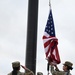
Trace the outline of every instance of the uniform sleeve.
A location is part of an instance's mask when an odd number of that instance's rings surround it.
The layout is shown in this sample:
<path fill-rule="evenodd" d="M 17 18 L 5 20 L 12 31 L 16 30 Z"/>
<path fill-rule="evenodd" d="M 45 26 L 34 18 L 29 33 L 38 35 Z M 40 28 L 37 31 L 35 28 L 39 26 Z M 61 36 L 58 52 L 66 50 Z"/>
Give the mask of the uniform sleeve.
<path fill-rule="evenodd" d="M 26 71 L 25 75 L 33 75 L 35 74 L 31 71 L 27 72 Z"/>
<path fill-rule="evenodd" d="M 27 68 L 26 73 L 25 71 L 25 75 L 34 75 L 33 71 L 31 71 L 31 70 Z"/>
<path fill-rule="evenodd" d="M 52 74 L 53 75 L 60 75 L 56 73 L 60 72 L 59 71 L 55 69 L 54 70 L 54 66 L 51 66 L 50 71 Z"/>
<path fill-rule="evenodd" d="M 60 69 L 54 69 L 54 67 L 52 65 L 50 70 L 52 74 L 53 75 L 64 75 L 65 73 L 64 72 L 59 70 Z"/>
<path fill-rule="evenodd" d="M 53 66 L 50 66 L 50 72 L 53 73 L 55 71 Z"/>

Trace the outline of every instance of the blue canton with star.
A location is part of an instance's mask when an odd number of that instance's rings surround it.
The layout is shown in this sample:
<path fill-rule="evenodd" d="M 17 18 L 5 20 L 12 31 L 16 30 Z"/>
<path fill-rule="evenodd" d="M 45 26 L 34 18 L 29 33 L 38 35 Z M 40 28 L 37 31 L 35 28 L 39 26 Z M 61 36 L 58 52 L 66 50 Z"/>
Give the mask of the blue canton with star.
<path fill-rule="evenodd" d="M 53 19 L 52 12 L 51 8 L 50 10 L 50 13 L 48 19 L 45 30 L 45 32 L 47 32 L 50 36 L 55 37 L 55 32 Z"/>

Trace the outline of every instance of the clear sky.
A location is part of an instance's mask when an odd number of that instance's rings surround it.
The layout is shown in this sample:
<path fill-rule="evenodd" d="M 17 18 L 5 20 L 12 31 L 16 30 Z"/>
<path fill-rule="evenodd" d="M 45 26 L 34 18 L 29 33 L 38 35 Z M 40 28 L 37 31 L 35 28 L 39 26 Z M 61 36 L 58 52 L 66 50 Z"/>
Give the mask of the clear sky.
<path fill-rule="evenodd" d="M 16 60 L 20 61 L 22 65 L 25 65 L 25 59 L 26 43 L 27 27 L 28 5 L 28 0 L 0 0 L 0 75 L 5 75 L 12 71 L 11 63 Z M 75 74 L 75 59 L 74 61 L 75 53 L 74 49 L 75 45 L 75 27 L 75 20 L 74 22 L 75 16 L 75 0 L 51 0 L 52 11 L 54 20 L 56 35 L 58 39 L 59 44 L 58 45 L 59 52 L 61 60 L 61 63 L 57 66 L 61 69 L 60 70 L 62 69 L 62 64 L 67 60 L 72 62 L 73 63 L 73 67 L 74 69 L 71 71 L 72 75 L 74 75 Z M 47 61 L 45 59 L 45 54 L 43 46 L 43 42 L 42 37 L 44 33 L 44 31 L 46 24 L 49 13 L 49 0 L 39 0 L 38 18 L 38 28 L 37 45 L 37 55 L 36 70 L 37 72 L 40 71 L 44 73 L 44 75 L 48 74 L 47 73 Z M 23 69 L 20 70 L 23 71 Z"/>

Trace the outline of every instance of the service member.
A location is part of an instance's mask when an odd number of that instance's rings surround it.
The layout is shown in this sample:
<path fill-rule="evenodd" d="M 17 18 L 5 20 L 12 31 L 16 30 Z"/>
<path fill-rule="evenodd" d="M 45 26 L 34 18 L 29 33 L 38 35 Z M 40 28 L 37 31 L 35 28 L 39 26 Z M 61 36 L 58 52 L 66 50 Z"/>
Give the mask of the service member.
<path fill-rule="evenodd" d="M 19 64 L 21 63 L 18 61 L 16 61 L 12 63 L 12 68 L 13 68 L 12 72 L 11 72 L 7 75 L 34 75 L 34 73 L 32 71 L 25 67 Z M 26 72 L 20 72 L 20 65 L 25 71 Z"/>
<path fill-rule="evenodd" d="M 52 65 L 54 64 L 50 63 L 51 67 L 51 70 L 50 70 L 52 74 L 53 75 L 71 75 L 70 70 L 72 70 L 74 68 L 72 67 L 73 65 L 71 62 L 67 61 L 63 64 L 63 71 L 60 71 L 57 66 L 58 65 Z M 54 68 L 55 66 L 55 70 Z"/>

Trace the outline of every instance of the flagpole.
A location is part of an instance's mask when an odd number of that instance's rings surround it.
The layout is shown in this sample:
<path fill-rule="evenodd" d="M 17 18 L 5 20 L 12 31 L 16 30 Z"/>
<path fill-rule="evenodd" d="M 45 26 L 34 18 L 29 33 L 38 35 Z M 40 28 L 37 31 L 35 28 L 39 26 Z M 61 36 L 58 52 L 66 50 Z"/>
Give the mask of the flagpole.
<path fill-rule="evenodd" d="M 46 25 L 44 33 L 45 33 L 43 36 L 44 45 L 46 57 L 47 61 L 48 61 L 47 66 L 47 71 L 48 71 L 47 75 L 49 75 L 49 69 L 50 67 L 48 66 L 52 66 L 48 64 L 52 62 L 55 66 L 55 64 L 59 64 L 61 61 L 60 60 L 57 44 L 58 46 L 58 40 L 55 35 L 55 33 L 54 22 L 51 8 L 51 1 L 49 0 L 49 7 L 50 7 L 48 19 Z M 55 52 L 55 53 L 54 54 L 54 52 Z"/>
<path fill-rule="evenodd" d="M 51 0 L 49 0 L 49 10 L 51 7 Z"/>
<path fill-rule="evenodd" d="M 47 75 L 51 74 L 49 72 L 49 66 L 50 66 L 48 61 L 47 66 L 47 71 L 48 71 Z M 49 12 L 50 14 L 51 4 L 51 0 L 49 0 Z"/>

